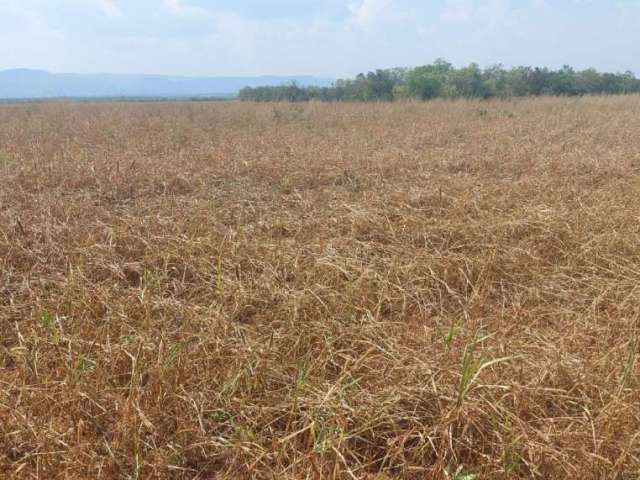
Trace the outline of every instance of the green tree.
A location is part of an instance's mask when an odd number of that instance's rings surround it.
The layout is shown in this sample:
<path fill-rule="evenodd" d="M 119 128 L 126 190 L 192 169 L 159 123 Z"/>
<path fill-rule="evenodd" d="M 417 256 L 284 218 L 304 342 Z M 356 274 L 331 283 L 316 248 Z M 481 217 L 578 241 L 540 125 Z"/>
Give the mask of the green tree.
<path fill-rule="evenodd" d="M 407 87 L 412 96 L 425 100 L 435 98 L 442 95 L 445 83 L 444 75 L 439 71 L 437 67 L 431 66 L 423 66 L 412 69 L 407 75 Z"/>

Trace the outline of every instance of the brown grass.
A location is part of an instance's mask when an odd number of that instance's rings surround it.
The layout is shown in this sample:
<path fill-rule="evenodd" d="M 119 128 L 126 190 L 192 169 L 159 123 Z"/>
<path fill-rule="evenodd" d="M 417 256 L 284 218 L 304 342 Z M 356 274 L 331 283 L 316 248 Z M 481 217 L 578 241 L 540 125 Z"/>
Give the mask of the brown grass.
<path fill-rule="evenodd" d="M 0 478 L 369 479 L 640 479 L 640 386 L 638 365 L 640 300 L 640 97 L 378 105 L 280 105 L 222 104 L 2 106 L 0 116 Z"/>

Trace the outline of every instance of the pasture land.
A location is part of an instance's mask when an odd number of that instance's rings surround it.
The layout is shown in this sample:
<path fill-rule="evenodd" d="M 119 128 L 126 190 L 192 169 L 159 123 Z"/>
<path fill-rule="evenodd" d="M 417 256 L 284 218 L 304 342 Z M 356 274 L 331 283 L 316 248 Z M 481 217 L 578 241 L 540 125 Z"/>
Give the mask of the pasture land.
<path fill-rule="evenodd" d="M 4 105 L 0 111 L 0 477 L 26 479 L 467 479 L 638 479 L 640 473 L 640 97 L 611 97 L 601 98 L 375 104 L 84 104 Z"/>

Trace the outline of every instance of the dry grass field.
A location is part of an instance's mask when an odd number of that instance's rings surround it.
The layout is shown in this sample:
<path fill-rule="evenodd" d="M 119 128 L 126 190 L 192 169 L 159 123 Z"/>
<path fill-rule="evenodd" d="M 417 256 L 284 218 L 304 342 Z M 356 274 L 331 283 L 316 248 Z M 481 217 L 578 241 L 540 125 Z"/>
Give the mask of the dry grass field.
<path fill-rule="evenodd" d="M 640 97 L 610 98 L 437 102 L 422 104 L 200 104 L 4 105 L 0 115 L 0 478 L 33 479 L 569 479 L 639 479 L 640 471 Z"/>

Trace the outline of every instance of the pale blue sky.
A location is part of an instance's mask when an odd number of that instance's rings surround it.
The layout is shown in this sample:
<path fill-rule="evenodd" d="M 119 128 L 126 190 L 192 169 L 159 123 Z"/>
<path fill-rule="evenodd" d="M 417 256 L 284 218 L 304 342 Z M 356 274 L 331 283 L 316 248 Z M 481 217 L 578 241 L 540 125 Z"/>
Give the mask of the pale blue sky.
<path fill-rule="evenodd" d="M 458 66 L 476 61 L 484 66 L 500 62 L 506 65 L 538 65 L 554 67 L 570 64 L 578 68 L 592 67 L 610 71 L 632 70 L 640 75 L 640 0 L 254 0 L 0 0 L 0 69 L 23 67 L 45 69 L 56 72 L 158 73 L 180 75 L 219 75 L 308 74 L 333 77 L 349 76 L 362 71 L 383 67 L 420 65 L 442 56 Z"/>

